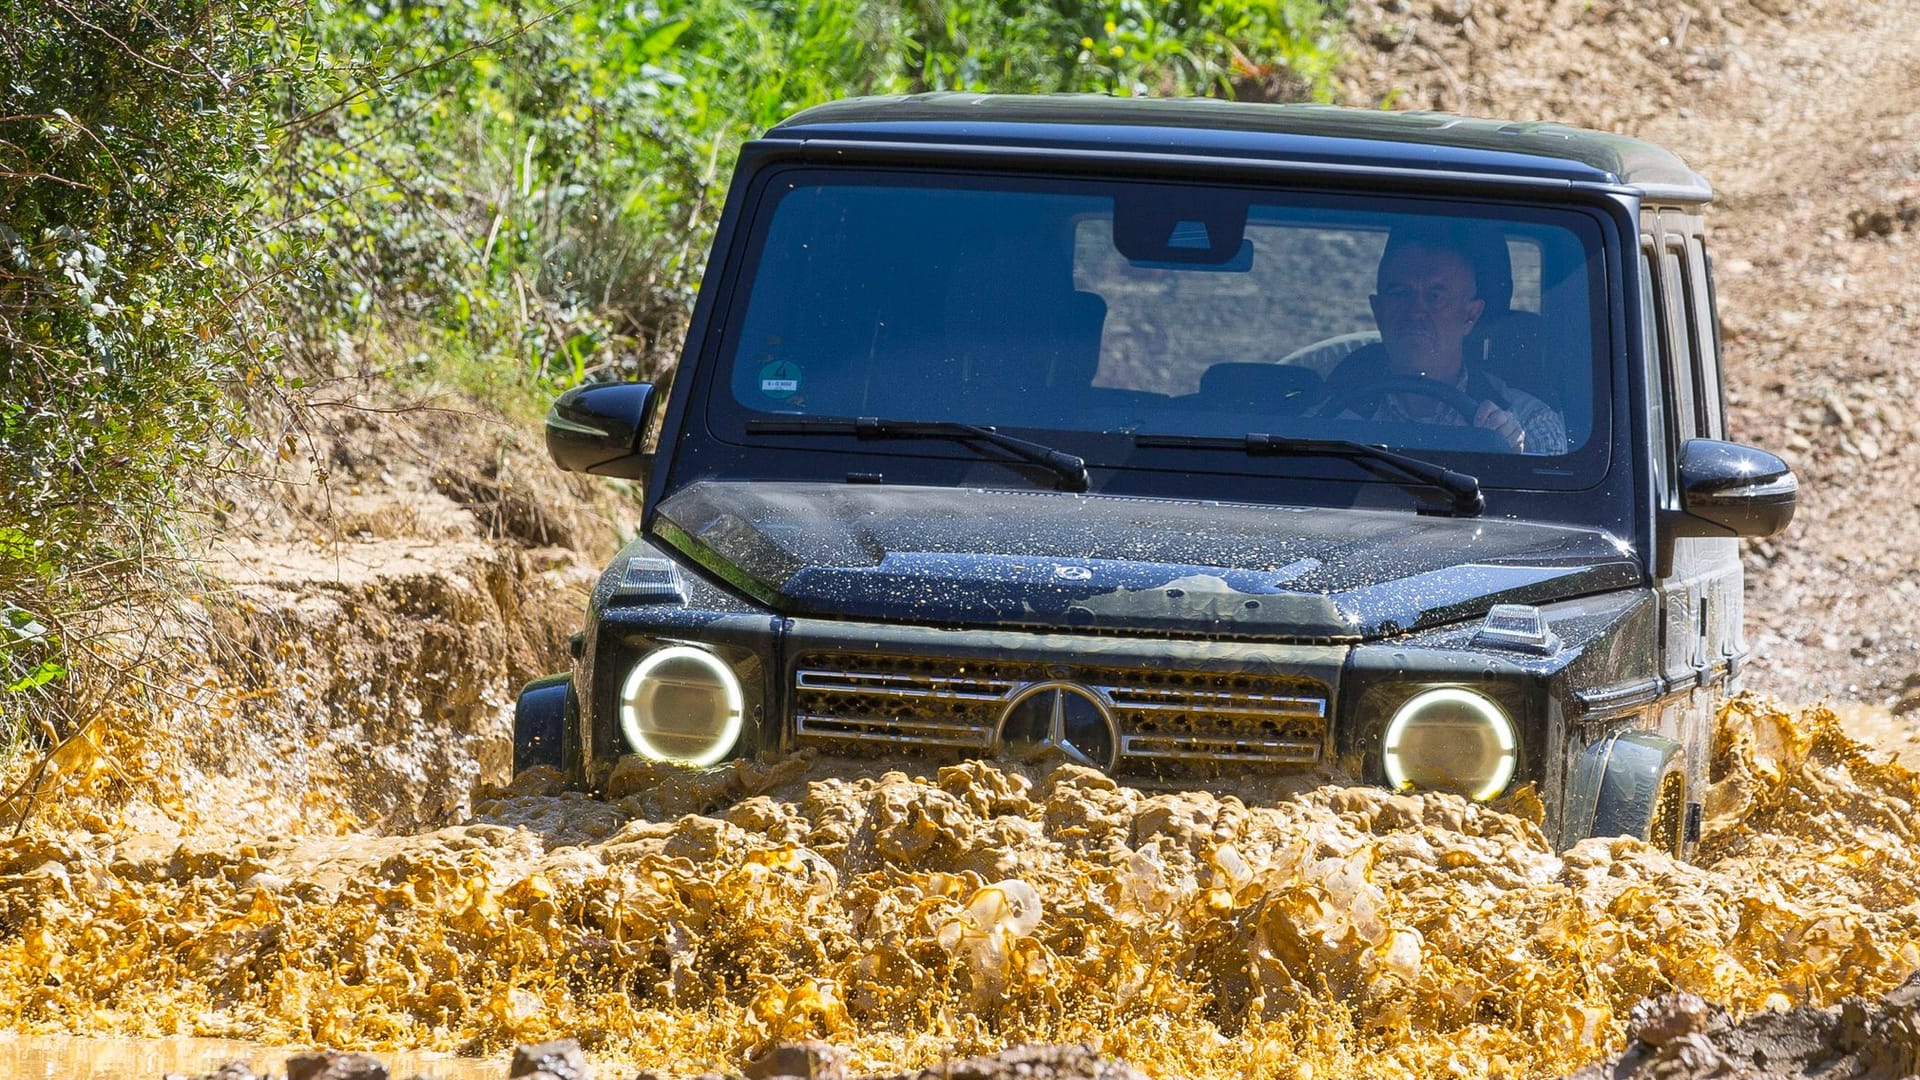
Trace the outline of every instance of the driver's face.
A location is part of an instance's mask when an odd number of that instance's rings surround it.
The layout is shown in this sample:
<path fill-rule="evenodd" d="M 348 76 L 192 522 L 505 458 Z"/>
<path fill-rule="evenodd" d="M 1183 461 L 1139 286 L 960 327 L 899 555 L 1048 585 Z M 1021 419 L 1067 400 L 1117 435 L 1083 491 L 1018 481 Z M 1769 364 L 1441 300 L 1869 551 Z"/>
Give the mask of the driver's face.
<path fill-rule="evenodd" d="M 1464 259 L 1456 252 L 1415 244 L 1397 250 L 1379 269 L 1379 293 L 1369 298 L 1394 374 L 1426 377 L 1450 383 L 1458 378 L 1464 340 L 1484 310 L 1484 302 L 1475 298 L 1474 274 Z"/>

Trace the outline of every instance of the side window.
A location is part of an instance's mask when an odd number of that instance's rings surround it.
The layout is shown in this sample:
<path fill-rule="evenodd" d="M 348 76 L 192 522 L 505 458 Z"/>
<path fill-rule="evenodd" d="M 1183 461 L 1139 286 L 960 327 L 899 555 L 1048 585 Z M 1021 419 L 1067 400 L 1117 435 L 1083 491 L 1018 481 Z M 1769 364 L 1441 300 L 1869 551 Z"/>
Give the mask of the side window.
<path fill-rule="evenodd" d="M 1674 456 L 1670 433 L 1675 429 L 1669 419 L 1668 397 L 1662 375 L 1666 350 L 1660 307 L 1657 299 L 1655 265 L 1651 238 L 1643 238 L 1640 262 L 1640 281 L 1642 329 L 1648 376 L 1647 383 L 1650 409 L 1649 428 L 1652 444 L 1657 450 L 1652 454 L 1656 486 L 1662 505 L 1667 501 L 1669 462 Z"/>
<path fill-rule="evenodd" d="M 1534 238 L 1510 235 L 1505 240 L 1511 272 L 1512 292 L 1508 305 L 1510 310 L 1541 314 L 1543 307 L 1543 253 L 1541 244 Z"/>
<path fill-rule="evenodd" d="M 1685 277 L 1679 248 L 1669 245 L 1662 250 L 1659 291 L 1663 313 L 1662 325 L 1665 331 L 1662 353 L 1665 380 L 1672 403 L 1668 416 L 1675 424 L 1675 446 L 1703 433 L 1698 421 L 1699 412 L 1694 391 L 1696 375 L 1691 357 L 1693 351 L 1683 298 Z"/>
<path fill-rule="evenodd" d="M 1721 367 L 1719 326 L 1708 260 L 1701 237 L 1695 233 L 1687 239 L 1687 302 L 1691 324 L 1694 329 L 1699 401 L 1703 434 L 1716 439 L 1725 439 L 1724 382 Z"/>

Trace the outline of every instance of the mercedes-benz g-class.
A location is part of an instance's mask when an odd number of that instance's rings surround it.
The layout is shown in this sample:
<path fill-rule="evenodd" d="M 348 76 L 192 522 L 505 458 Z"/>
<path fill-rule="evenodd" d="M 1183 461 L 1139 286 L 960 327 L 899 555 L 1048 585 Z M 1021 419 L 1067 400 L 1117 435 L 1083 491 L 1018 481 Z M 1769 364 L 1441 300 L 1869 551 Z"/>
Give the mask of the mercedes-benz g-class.
<path fill-rule="evenodd" d="M 1792 517 L 1797 482 L 1779 457 L 1726 441 L 1719 334 L 1702 218 L 1710 187 L 1675 155 L 1642 141 L 1539 123 L 1216 101 L 944 95 L 845 101 L 800 112 L 743 149 L 671 391 L 640 383 L 579 386 L 554 405 L 548 444 L 562 468 L 645 480 L 643 531 L 604 572 L 568 673 L 530 683 L 518 703 L 516 765 L 558 764 L 592 785 L 624 754 L 695 766 L 810 747 L 841 754 L 1055 756 L 1145 783 L 1302 772 L 1339 762 L 1368 782 L 1489 799 L 1533 783 L 1555 838 L 1634 834 L 1681 852 L 1698 831 L 1713 701 L 1736 683 L 1744 658 L 1740 537 L 1776 534 Z"/>

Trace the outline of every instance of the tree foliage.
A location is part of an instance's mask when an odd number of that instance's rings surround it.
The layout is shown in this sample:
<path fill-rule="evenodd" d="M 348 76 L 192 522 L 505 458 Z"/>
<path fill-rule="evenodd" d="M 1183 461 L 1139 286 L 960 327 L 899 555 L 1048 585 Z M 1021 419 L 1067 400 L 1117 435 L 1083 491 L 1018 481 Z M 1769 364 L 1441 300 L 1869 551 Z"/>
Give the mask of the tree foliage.
<path fill-rule="evenodd" d="M 268 0 L 0 0 L 0 714 L 9 695 L 42 686 L 60 673 L 47 628 L 30 610 L 71 607 L 105 577 L 137 566 L 171 518 L 180 479 L 205 463 L 230 413 L 224 389 L 255 363 L 254 345 L 239 319 L 233 258 L 252 238 L 246 199 L 267 156 L 277 3 Z"/>
<path fill-rule="evenodd" d="M 743 140 L 802 107 L 847 95 L 931 90 L 1078 91 L 1303 98 L 1324 91 L 1339 15 L 1326 0 L 1047 0 L 553 0 L 521 6 L 482 0 L 372 1 L 314 0 L 311 45 L 340 76 L 336 108 L 321 109 L 290 138 L 275 192 L 295 226 L 285 240 L 322 254 L 302 311 L 300 340 L 320 363 L 383 372 L 418 370 L 493 396 L 536 400 L 582 377 L 658 376 L 673 361 L 735 152 Z"/>

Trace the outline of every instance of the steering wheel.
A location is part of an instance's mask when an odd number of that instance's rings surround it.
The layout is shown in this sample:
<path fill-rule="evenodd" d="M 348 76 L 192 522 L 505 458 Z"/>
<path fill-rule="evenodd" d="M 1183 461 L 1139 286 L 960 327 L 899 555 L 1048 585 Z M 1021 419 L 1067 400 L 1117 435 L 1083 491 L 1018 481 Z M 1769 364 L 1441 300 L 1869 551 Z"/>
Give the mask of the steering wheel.
<path fill-rule="evenodd" d="M 1459 388 L 1434 380 L 1417 376 L 1385 375 L 1374 379 L 1333 388 L 1310 415 L 1317 418 L 1332 418 L 1349 409 L 1364 416 L 1363 410 L 1354 407 L 1369 401 L 1376 401 L 1388 394 L 1410 394 L 1428 397 L 1447 407 L 1465 419 L 1465 427 L 1472 450 L 1491 452 L 1512 452 L 1511 444 L 1496 432 L 1475 426 L 1472 421 L 1483 404 Z"/>

